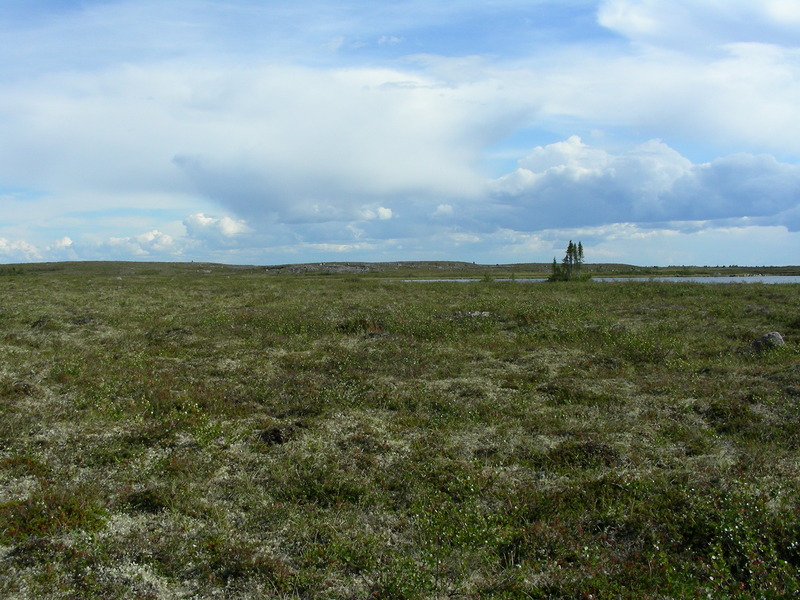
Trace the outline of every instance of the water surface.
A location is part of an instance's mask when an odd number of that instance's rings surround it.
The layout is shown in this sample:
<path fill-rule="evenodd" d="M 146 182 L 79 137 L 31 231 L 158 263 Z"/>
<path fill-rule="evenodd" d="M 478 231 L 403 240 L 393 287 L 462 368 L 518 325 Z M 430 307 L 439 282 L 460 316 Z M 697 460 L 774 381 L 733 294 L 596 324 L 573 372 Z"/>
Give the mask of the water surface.
<path fill-rule="evenodd" d="M 616 282 L 661 282 L 723 284 L 746 283 L 781 284 L 800 284 L 800 276 L 753 275 L 755 276 L 676 276 L 672 277 L 664 276 L 640 277 L 593 277 L 590 281 L 599 283 Z M 407 279 L 406 282 L 431 283 L 445 282 L 460 283 L 472 283 L 486 281 L 486 278 L 435 278 L 433 279 Z M 537 283 L 546 282 L 547 278 L 498 278 L 490 280 L 499 282 L 512 281 L 523 283 Z"/>

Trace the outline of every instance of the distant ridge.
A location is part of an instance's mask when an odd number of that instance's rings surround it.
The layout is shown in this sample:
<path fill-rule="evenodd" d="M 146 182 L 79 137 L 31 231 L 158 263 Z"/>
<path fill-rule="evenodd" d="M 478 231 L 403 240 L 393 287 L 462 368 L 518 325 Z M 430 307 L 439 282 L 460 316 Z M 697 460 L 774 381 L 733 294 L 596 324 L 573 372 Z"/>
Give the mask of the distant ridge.
<path fill-rule="evenodd" d="M 551 273 L 552 263 L 543 262 L 488 264 L 460 261 L 331 261 L 266 265 L 242 265 L 206 262 L 73 261 L 32 263 L 19 263 L 0 265 L 0 276 L 11 276 L 65 272 L 86 276 L 92 275 L 135 276 L 157 275 L 162 276 L 201 274 L 206 275 L 232 272 L 273 275 L 369 275 L 389 277 L 468 277 L 473 278 L 546 277 Z M 800 266 L 686 266 L 650 267 L 616 263 L 585 263 L 584 270 L 587 274 L 602 276 L 673 276 L 800 275 Z"/>

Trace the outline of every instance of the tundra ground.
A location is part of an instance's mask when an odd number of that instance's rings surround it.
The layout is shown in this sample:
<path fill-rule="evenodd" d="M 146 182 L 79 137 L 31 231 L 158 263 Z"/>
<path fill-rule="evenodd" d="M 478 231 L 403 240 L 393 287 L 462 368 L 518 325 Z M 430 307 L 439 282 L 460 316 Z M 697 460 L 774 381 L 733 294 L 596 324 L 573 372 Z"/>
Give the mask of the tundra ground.
<path fill-rule="evenodd" d="M 800 594 L 800 285 L 644 283 L 408 283 L 363 276 L 286 276 L 245 269 L 101 264 L 94 266 L 7 270 L 0 277 L 0 596 L 7 598 L 334 598 L 776 598 Z M 750 342 L 773 329 L 782 333 L 787 345 L 756 353 Z"/>

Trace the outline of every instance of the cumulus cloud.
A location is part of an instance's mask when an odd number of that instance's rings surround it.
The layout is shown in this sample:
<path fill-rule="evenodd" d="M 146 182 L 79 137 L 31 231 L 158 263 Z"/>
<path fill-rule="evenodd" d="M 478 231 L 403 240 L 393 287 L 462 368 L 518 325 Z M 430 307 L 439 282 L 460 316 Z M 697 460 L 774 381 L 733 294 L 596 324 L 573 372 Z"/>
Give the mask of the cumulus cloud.
<path fill-rule="evenodd" d="M 180 252 L 175 243 L 174 239 L 169 235 L 156 230 L 154 230 L 134 236 L 128 237 L 112 237 L 104 244 L 117 255 L 130 256 L 140 258 L 149 257 L 154 258 L 179 255 Z"/>
<path fill-rule="evenodd" d="M 70 247 L 73 245 L 73 241 L 67 236 L 55 241 L 50 248 L 57 249 L 65 249 Z"/>
<path fill-rule="evenodd" d="M 391 219 L 393 217 L 393 213 L 392 209 L 380 206 L 376 208 L 369 208 L 371 207 L 362 208 L 360 215 L 363 220 L 379 220 L 383 221 Z"/>
<path fill-rule="evenodd" d="M 22 240 L 9 240 L 0 236 L 0 258 L 10 262 L 24 262 L 42 260 L 42 255 L 34 245 Z"/>
<path fill-rule="evenodd" d="M 79 256 L 75 249 L 73 240 L 69 236 L 65 236 L 44 247 L 43 256 L 50 260 L 75 260 L 79 258 Z"/>
<path fill-rule="evenodd" d="M 227 246 L 235 245 L 243 235 L 251 233 L 252 229 L 242 220 L 235 220 L 227 216 L 219 217 L 207 216 L 203 213 L 197 213 L 187 217 L 183 222 L 189 238 Z"/>
<path fill-rule="evenodd" d="M 694 164 L 661 141 L 653 140 L 624 153 L 616 154 L 587 145 L 579 137 L 571 137 L 566 141 L 535 148 L 528 158 L 521 160 L 519 169 L 492 182 L 489 193 L 494 200 L 488 212 L 502 214 L 496 208 L 505 208 L 512 221 L 530 223 L 531 228 L 592 225 L 607 223 L 712 220 L 748 217 L 775 218 L 800 206 L 800 166 L 781 163 L 772 157 L 738 154 L 702 164 Z"/>

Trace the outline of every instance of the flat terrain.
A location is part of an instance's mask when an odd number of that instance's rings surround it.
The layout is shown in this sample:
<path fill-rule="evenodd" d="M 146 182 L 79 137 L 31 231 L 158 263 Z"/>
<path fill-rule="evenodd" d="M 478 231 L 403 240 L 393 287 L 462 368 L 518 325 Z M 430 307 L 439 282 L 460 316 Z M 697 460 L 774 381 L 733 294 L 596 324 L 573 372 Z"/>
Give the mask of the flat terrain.
<path fill-rule="evenodd" d="M 11 266 L 0 268 L 0 597 L 12 599 L 331 598 L 780 598 L 800 594 L 800 286 L 629 282 L 624 284 L 492 282 L 491 276 L 534 274 L 535 268 L 399 263 L 389 270 L 231 267 L 201 264 L 80 263 Z M 441 270 L 488 277 L 470 284 L 403 282 L 406 272 L 426 277 Z M 787 344 L 755 351 L 751 342 L 769 331 L 780 331 Z"/>

